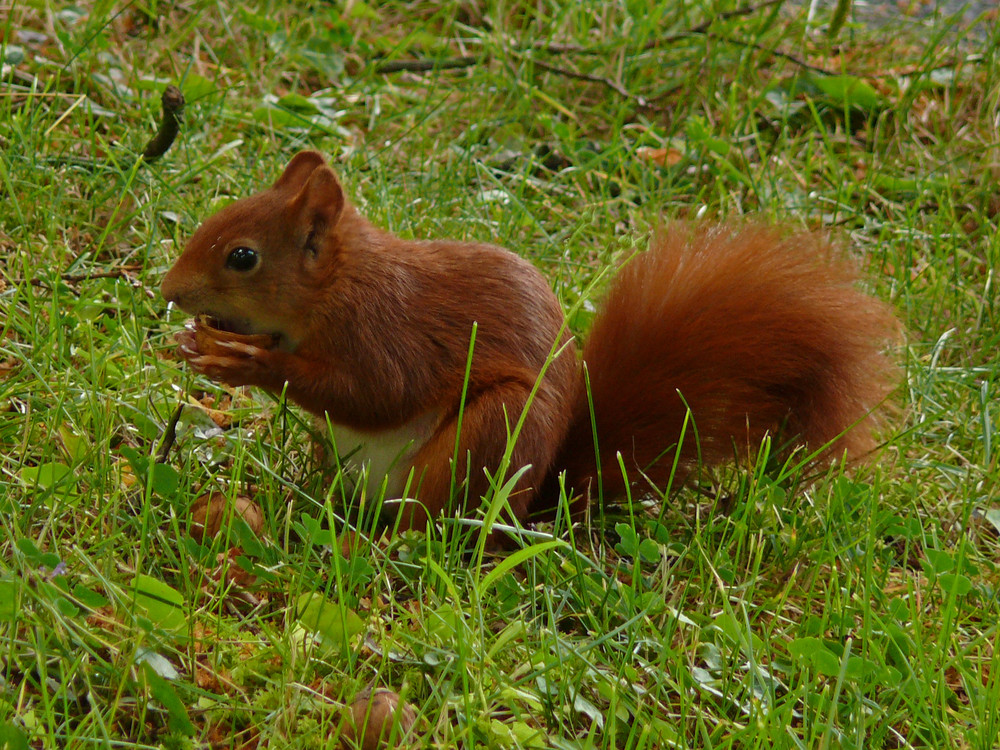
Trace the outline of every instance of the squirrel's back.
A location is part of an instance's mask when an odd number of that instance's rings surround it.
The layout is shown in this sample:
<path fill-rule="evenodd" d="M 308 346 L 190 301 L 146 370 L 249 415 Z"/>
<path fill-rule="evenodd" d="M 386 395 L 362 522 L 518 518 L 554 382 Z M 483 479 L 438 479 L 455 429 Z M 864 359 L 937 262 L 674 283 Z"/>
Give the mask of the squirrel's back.
<path fill-rule="evenodd" d="M 872 412 L 884 401 L 894 385 L 895 367 L 883 348 L 898 335 L 899 325 L 889 306 L 860 290 L 855 265 L 833 246 L 811 233 L 789 234 L 756 224 L 728 225 L 676 224 L 659 233 L 648 250 L 633 257 L 617 272 L 583 349 L 594 421 L 587 401 L 578 401 L 569 438 L 556 464 L 567 471 L 567 485 L 597 493 L 594 436 L 596 431 L 604 494 L 620 492 L 624 486 L 617 457 L 620 452 L 632 482 L 643 474 L 662 486 L 668 478 L 678 449 L 680 478 L 699 464 L 709 465 L 755 452 L 765 433 L 819 450 L 830 442 L 829 454 L 860 456 L 874 447 Z M 690 408 L 690 422 L 678 446 Z"/>

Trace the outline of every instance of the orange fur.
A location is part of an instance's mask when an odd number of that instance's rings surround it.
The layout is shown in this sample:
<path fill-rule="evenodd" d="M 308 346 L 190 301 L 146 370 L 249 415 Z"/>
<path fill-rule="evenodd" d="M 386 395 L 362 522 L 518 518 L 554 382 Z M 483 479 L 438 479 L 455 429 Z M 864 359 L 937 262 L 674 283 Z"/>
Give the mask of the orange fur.
<path fill-rule="evenodd" d="M 534 266 L 499 247 L 472 243 L 402 240 L 368 223 L 345 197 L 337 178 L 317 152 L 298 153 L 272 188 L 243 199 L 205 220 L 163 282 L 162 295 L 190 313 L 214 317 L 220 326 L 244 334 L 274 334 L 275 346 L 251 346 L 206 327 L 177 336 L 182 354 L 196 370 L 232 385 L 255 385 L 286 394 L 304 408 L 360 435 L 415 435 L 409 465 L 423 508 L 403 511 L 402 526 L 418 525 L 452 507 L 452 463 L 458 438 L 458 490 L 476 506 L 503 457 L 507 441 L 552 350 L 559 349 L 535 393 L 511 457 L 510 472 L 530 464 L 511 499 L 512 514 L 521 519 L 555 498 L 541 491 L 564 469 L 572 488 L 592 491 L 597 471 L 590 418 L 580 367 L 555 295 Z M 896 334 L 896 321 L 886 305 L 857 290 L 854 267 L 813 235 L 782 236 L 777 230 L 749 224 L 742 227 L 672 226 L 618 271 L 584 349 L 595 410 L 605 488 L 612 493 L 623 489 L 615 455 L 662 482 L 689 403 L 697 430 L 681 447 L 682 468 L 729 459 L 736 444 L 753 443 L 781 428 L 813 448 L 841 436 L 833 449 L 857 456 L 872 447 L 870 412 L 892 387 L 893 367 L 880 348 Z M 477 330 L 468 384 L 464 375 L 474 323 Z M 241 266 L 249 252 L 256 262 Z M 467 396 L 459 418 L 463 386 Z"/>

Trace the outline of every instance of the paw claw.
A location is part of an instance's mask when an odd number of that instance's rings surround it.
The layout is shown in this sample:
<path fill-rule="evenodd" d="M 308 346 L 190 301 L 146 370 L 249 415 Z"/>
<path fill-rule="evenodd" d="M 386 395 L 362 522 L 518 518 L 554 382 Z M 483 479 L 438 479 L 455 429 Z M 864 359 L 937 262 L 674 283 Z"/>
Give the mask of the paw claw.
<path fill-rule="evenodd" d="M 234 341 L 223 341 L 217 342 L 220 347 L 240 354 L 252 358 L 259 357 L 264 351 L 256 346 Z"/>

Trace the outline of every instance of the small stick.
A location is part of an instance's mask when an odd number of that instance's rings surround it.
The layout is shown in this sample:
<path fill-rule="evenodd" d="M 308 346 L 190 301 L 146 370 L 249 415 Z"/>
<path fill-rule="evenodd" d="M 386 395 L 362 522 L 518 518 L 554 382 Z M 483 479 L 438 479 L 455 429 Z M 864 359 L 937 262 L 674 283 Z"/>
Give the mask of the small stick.
<path fill-rule="evenodd" d="M 179 403 L 174 413 L 163 434 L 163 440 L 160 449 L 157 454 L 155 462 L 159 464 L 165 463 L 176 440 L 176 429 L 184 407 L 184 403 Z"/>
<path fill-rule="evenodd" d="M 784 59 L 798 66 L 808 70 L 828 76 L 835 76 L 835 72 L 809 63 L 802 59 L 791 54 L 776 49 L 772 49 L 758 43 L 737 39 L 719 34 L 709 33 L 704 36 L 710 39 L 714 39 L 732 45 L 755 49 L 770 55 Z"/>
<path fill-rule="evenodd" d="M 451 58 L 420 60 L 393 60 L 377 63 L 375 67 L 375 72 L 384 74 L 402 71 L 417 72 L 423 72 L 437 70 L 462 68 L 475 66 L 484 61 L 485 57 L 473 56 L 464 56 Z"/>
<path fill-rule="evenodd" d="M 531 64 L 551 73 L 567 77 L 601 84 L 611 89 L 625 98 L 634 100 L 638 106 L 643 107 L 647 106 L 647 102 L 644 97 L 631 93 L 620 84 L 610 78 L 597 76 L 564 69 L 544 62 L 538 59 L 533 59 Z"/>
<path fill-rule="evenodd" d="M 168 85 L 161 96 L 162 112 L 162 117 L 159 130 L 147 144 L 142 156 L 148 161 L 152 161 L 160 157 L 170 148 L 179 132 L 179 126 L 182 121 L 185 102 L 182 92 L 176 86 Z"/>
<path fill-rule="evenodd" d="M 140 286 L 136 281 L 133 274 L 141 269 L 139 265 L 130 265 L 104 271 L 98 271 L 82 274 L 62 274 L 57 278 L 66 284 L 71 293 L 79 298 L 81 294 L 72 284 L 96 279 L 109 278 L 118 278 L 127 280 L 134 286 Z M 53 289 L 46 280 L 36 276 L 27 281 L 30 285 L 51 291 Z"/>
<path fill-rule="evenodd" d="M 138 272 L 142 268 L 138 265 L 130 265 L 109 270 L 80 274 L 60 274 L 59 279 L 68 283 L 73 283 L 87 281 L 92 279 L 113 278 L 122 278 L 131 280 L 131 274 Z"/>

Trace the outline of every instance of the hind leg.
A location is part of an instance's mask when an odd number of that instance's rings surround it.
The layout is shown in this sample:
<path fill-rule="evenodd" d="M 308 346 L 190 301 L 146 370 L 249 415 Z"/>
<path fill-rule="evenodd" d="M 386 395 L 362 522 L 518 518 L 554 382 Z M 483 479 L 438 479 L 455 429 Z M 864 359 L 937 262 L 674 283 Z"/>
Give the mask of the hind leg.
<path fill-rule="evenodd" d="M 472 515 L 490 486 L 486 471 L 495 476 L 507 448 L 509 433 L 514 429 L 528 399 L 531 388 L 518 381 L 508 381 L 483 390 L 467 401 L 460 425 L 457 415 L 446 419 L 413 459 L 413 483 L 419 503 L 408 503 L 401 511 L 399 528 L 425 528 L 429 515 L 432 519 L 445 510 L 460 510 L 463 516 Z M 505 479 L 524 466 L 530 465 L 508 498 L 512 515 L 520 521 L 525 521 L 530 503 L 553 461 L 556 441 L 547 438 L 546 427 L 551 428 L 554 416 L 537 397 L 531 407 L 513 450 Z M 458 463 L 453 472 L 452 466 L 456 453 L 456 435 L 458 439 Z"/>

